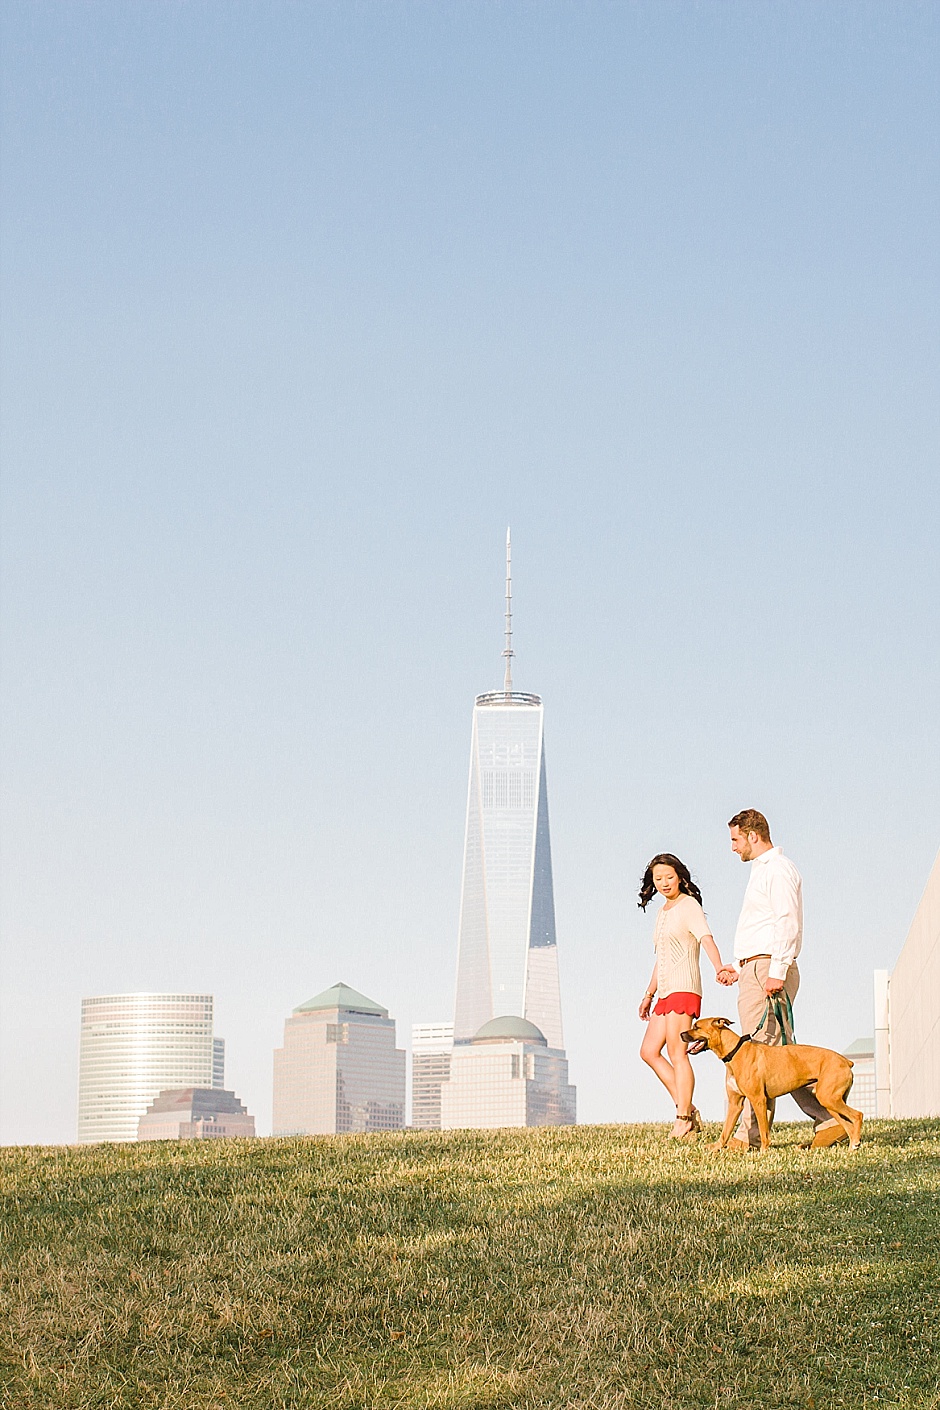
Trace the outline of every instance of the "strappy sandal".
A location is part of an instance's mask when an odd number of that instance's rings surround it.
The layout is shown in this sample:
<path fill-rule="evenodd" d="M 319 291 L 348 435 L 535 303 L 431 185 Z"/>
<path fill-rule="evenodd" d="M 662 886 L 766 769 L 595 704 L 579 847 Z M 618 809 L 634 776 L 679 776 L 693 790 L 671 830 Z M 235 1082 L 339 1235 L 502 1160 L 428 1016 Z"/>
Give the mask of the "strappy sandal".
<path fill-rule="evenodd" d="M 693 1123 L 693 1129 L 695 1133 L 700 1133 L 703 1129 L 703 1125 L 700 1113 L 694 1105 L 691 1108 L 691 1119 Z"/>
<path fill-rule="evenodd" d="M 697 1130 L 693 1113 L 685 1114 L 681 1114 L 677 1113 L 675 1121 L 685 1123 L 689 1126 L 689 1130 L 678 1134 L 671 1134 L 671 1138 L 677 1140 L 688 1140 L 697 1134 Z"/>

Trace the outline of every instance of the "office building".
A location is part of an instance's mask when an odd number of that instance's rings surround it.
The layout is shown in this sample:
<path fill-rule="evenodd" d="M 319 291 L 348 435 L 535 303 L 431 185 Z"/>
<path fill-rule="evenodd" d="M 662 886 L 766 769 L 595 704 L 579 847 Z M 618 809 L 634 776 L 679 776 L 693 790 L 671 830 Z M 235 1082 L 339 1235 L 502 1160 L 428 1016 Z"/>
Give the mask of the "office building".
<path fill-rule="evenodd" d="M 395 1047 L 395 1024 L 386 1009 L 341 982 L 296 1008 L 285 1023 L 283 1046 L 274 1052 L 273 1135 L 341 1133 L 396 1129 L 404 1126 L 406 1089 L 405 1052 Z"/>
<path fill-rule="evenodd" d="M 553 1050 L 563 1049 L 543 726 L 543 707 L 539 696 L 513 690 L 511 671 L 512 650 L 510 550 L 507 538 L 505 679 L 503 690 L 477 695 L 474 707 L 459 930 L 454 1042 L 468 1042 L 490 1018 L 520 1014 L 541 1030 Z"/>
<path fill-rule="evenodd" d="M 899 1117 L 940 1116 L 940 1006 L 936 1003 L 940 987 L 940 858 L 938 854 L 903 947 L 892 972 L 875 972 L 875 1049 L 879 1115 Z"/>
<path fill-rule="evenodd" d="M 441 1129 L 440 1087 L 449 1078 L 454 1029 L 452 1023 L 412 1025 L 412 1111 L 411 1124 L 414 1129 Z"/>
<path fill-rule="evenodd" d="M 442 1129 L 519 1127 L 574 1124 L 576 1117 L 576 1090 L 568 1082 L 568 1065 L 563 1051 L 549 1048 L 545 1037 L 533 1023 L 519 1017 L 505 1016 L 488 1021 L 469 1042 L 454 1046 L 449 1078 L 440 1087 Z"/>
<path fill-rule="evenodd" d="M 223 1077 L 222 1056 L 213 1035 L 213 999 L 211 995 L 137 993 L 89 998 L 82 1001 L 79 1071 L 78 1142 L 136 1141 L 139 1119 L 161 1091 L 189 1087 L 213 1087 L 215 1076 Z"/>
<path fill-rule="evenodd" d="M 875 1043 L 873 1038 L 863 1038 L 855 1041 L 842 1054 L 853 1062 L 853 1084 L 847 1100 L 851 1106 L 861 1111 L 866 1120 L 877 1116 L 877 1103 L 875 1065 Z"/>
<path fill-rule="evenodd" d="M 233 1092 L 211 1088 L 188 1088 L 161 1092 L 138 1122 L 138 1141 L 223 1138 L 248 1138 L 256 1136 L 254 1119 Z"/>

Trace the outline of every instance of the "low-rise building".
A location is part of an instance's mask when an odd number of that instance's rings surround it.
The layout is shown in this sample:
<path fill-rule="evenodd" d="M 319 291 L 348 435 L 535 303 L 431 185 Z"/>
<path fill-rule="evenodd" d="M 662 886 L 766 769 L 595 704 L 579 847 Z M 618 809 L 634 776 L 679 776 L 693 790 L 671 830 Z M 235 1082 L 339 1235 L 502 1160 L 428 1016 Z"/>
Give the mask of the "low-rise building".
<path fill-rule="evenodd" d="M 233 1092 L 214 1088 L 190 1088 L 162 1091 L 138 1121 L 137 1141 L 249 1137 L 255 1137 L 255 1120 Z"/>
<path fill-rule="evenodd" d="M 875 1041 L 873 1037 L 857 1039 L 842 1054 L 853 1062 L 853 1083 L 847 1098 L 848 1104 L 860 1111 L 866 1119 L 874 1119 L 877 1114 L 877 1102 L 875 1064 Z"/>
<path fill-rule="evenodd" d="M 574 1124 L 576 1120 L 576 1090 L 568 1081 L 568 1063 L 563 1050 L 549 1048 L 545 1036 L 532 1022 L 516 1016 L 501 1016 L 484 1024 L 469 1042 L 455 1042 L 448 1080 L 441 1084 L 441 1129 L 477 1129 Z"/>

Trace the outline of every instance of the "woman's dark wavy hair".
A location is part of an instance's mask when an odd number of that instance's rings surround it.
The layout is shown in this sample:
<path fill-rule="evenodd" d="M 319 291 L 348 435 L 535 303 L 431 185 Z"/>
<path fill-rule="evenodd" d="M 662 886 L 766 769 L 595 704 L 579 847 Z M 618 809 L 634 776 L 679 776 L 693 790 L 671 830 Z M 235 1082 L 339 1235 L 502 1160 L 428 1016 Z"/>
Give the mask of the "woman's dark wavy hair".
<path fill-rule="evenodd" d="M 672 867 L 678 876 L 680 893 L 688 895 L 702 904 L 702 896 L 699 888 L 692 879 L 689 870 L 679 858 L 672 854 L 665 853 L 656 855 L 650 862 L 645 872 L 639 893 L 638 906 L 645 911 L 649 903 L 657 893 L 653 881 L 653 868 L 659 865 L 666 865 Z"/>

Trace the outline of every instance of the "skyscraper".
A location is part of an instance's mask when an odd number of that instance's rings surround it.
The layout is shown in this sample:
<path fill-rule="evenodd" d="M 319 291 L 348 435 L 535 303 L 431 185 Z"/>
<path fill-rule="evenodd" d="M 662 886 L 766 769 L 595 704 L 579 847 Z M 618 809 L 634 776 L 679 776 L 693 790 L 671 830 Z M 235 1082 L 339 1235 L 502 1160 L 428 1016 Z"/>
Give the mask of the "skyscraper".
<path fill-rule="evenodd" d="M 453 1044 L 453 1023 L 433 1023 L 412 1025 L 412 1127 L 416 1129 L 437 1130 L 441 1125 L 441 1084 L 449 1079 Z"/>
<path fill-rule="evenodd" d="M 526 1019 L 540 1030 L 552 1050 L 563 1050 L 543 727 L 543 706 L 539 696 L 513 690 L 510 538 L 507 531 L 505 680 L 503 690 L 478 695 L 474 705 L 461 905 L 454 1035 L 456 1043 L 467 1042 L 491 1019 L 509 1014 Z"/>
<path fill-rule="evenodd" d="M 162 1090 L 223 1084 L 224 1045 L 213 1037 L 213 997 L 209 995 L 139 993 L 96 997 L 82 1000 L 79 1077 L 78 1142 L 136 1141 L 139 1118 Z"/>
<path fill-rule="evenodd" d="M 385 1008 L 340 982 L 295 1009 L 284 1025 L 284 1045 L 274 1052 L 273 1135 L 355 1132 L 397 1129 L 405 1126 L 406 1054 L 395 1046 L 395 1024 Z"/>

